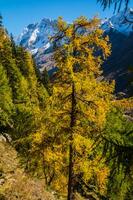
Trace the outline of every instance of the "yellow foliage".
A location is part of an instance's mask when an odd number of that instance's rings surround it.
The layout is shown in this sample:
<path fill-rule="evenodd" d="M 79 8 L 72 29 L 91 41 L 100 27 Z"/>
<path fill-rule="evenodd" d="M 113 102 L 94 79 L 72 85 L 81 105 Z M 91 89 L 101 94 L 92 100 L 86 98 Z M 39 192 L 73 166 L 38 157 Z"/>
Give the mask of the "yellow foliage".
<path fill-rule="evenodd" d="M 93 155 L 92 148 L 93 144 L 98 135 L 102 133 L 106 120 L 106 116 L 110 108 L 113 95 L 112 95 L 114 88 L 114 83 L 110 84 L 105 81 L 99 81 L 98 78 L 102 73 L 101 66 L 104 57 L 105 60 L 110 54 L 110 46 L 108 37 L 103 37 L 103 31 L 99 27 L 99 19 L 95 18 L 89 22 L 85 17 L 80 17 L 71 24 L 70 25 L 64 22 L 62 18 L 59 18 L 58 23 L 58 29 L 59 31 L 52 39 L 55 44 L 55 51 L 54 58 L 58 70 L 56 74 L 57 78 L 54 82 L 53 91 L 52 95 L 48 98 L 46 103 L 47 105 L 44 118 L 43 120 L 45 125 L 42 131 L 35 134 L 35 144 L 33 148 L 35 152 L 39 150 L 43 156 L 42 168 L 46 177 L 46 182 L 52 177 L 50 184 L 53 189 L 66 195 L 68 183 L 68 167 L 70 164 L 70 156 L 69 148 L 72 144 L 73 152 L 73 171 L 76 177 L 82 173 L 82 179 L 87 183 L 96 175 L 99 187 L 102 193 L 104 187 L 106 184 L 106 179 L 108 172 L 104 165 L 104 161 L 100 166 L 99 161 L 99 155 L 93 156 L 93 160 L 88 158 Z"/>
<path fill-rule="evenodd" d="M 96 172 L 97 177 L 97 181 L 98 187 L 100 191 L 101 194 L 105 194 L 106 190 L 106 185 L 108 181 L 109 172 L 110 172 L 108 167 L 104 167 L 100 169 Z"/>

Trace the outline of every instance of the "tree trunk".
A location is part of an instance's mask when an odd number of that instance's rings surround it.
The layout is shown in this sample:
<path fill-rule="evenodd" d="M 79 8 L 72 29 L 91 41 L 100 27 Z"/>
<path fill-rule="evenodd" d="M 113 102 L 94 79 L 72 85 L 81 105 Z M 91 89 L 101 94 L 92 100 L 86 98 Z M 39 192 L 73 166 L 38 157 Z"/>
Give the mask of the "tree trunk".
<path fill-rule="evenodd" d="M 74 183 L 75 185 L 74 181 L 75 183 L 74 178 L 74 156 L 73 141 L 73 127 L 75 126 L 76 114 L 76 106 L 75 91 L 75 87 L 73 82 L 72 89 L 72 100 L 71 115 L 70 132 L 71 130 L 70 134 L 70 138 L 69 153 L 69 172 L 68 187 L 68 195 L 67 200 L 74 200 Z"/>

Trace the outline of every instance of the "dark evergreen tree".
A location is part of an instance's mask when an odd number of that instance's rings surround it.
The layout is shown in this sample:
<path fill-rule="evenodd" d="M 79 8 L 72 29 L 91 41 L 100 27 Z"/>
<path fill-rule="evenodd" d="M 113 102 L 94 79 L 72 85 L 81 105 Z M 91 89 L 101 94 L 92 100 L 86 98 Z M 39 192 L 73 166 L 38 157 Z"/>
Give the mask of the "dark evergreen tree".
<path fill-rule="evenodd" d="M 106 9 L 106 8 L 111 6 L 113 3 L 114 7 L 114 11 L 120 11 L 121 7 L 122 9 L 122 4 L 125 4 L 125 9 L 127 9 L 128 5 L 130 1 L 131 0 L 98 0 L 96 1 L 100 2 L 104 9 Z"/>
<path fill-rule="evenodd" d="M 12 132 L 13 132 L 12 138 L 16 139 L 27 136 L 27 134 L 32 132 L 32 131 L 38 123 L 38 121 L 40 118 L 39 116 L 41 112 L 41 108 L 44 108 L 45 102 L 45 98 L 47 94 L 46 90 L 41 84 L 38 80 L 37 76 L 36 75 L 35 66 L 31 56 L 26 50 L 21 47 L 15 45 L 15 43 L 12 36 L 11 35 L 11 39 L 7 34 L 3 28 L 1 28 L 0 31 L 0 62 L 7 75 L 9 82 L 8 80 L 8 85 L 12 92 L 12 101 L 14 105 L 16 111 L 12 113 L 13 128 Z"/>
<path fill-rule="evenodd" d="M 0 28 L 3 27 L 3 18 L 1 14 L 0 15 Z"/>
<path fill-rule="evenodd" d="M 129 85 L 128 90 L 129 88 L 129 93 L 132 97 L 133 95 L 133 66 L 130 66 L 128 69 L 129 77 L 129 81 L 128 79 Z"/>
<path fill-rule="evenodd" d="M 112 112 L 108 114 L 107 123 L 105 127 L 105 132 L 102 143 L 103 142 L 104 142 L 103 155 L 106 155 L 106 163 L 109 165 L 110 169 L 110 174 L 109 178 L 108 185 L 107 199 L 116 200 L 114 199 L 123 200 L 132 200 L 133 188 L 133 125 L 132 121 L 126 118 L 121 111 L 117 108 L 113 108 Z"/>
<path fill-rule="evenodd" d="M 7 127 L 11 127 L 12 126 L 12 122 L 11 117 L 13 110 L 12 93 L 12 91 L 9 85 L 9 82 L 7 77 L 6 70 L 4 70 L 4 68 L 0 63 L 0 131 L 2 134 L 5 128 L 7 131 Z"/>
<path fill-rule="evenodd" d="M 45 68 L 42 74 L 42 82 L 44 86 L 47 90 L 50 94 L 50 80 L 48 72 L 46 69 L 47 68 Z"/>
<path fill-rule="evenodd" d="M 13 35 L 11 33 L 10 37 L 11 41 L 12 55 L 15 59 L 17 52 L 16 51 L 16 47 Z"/>

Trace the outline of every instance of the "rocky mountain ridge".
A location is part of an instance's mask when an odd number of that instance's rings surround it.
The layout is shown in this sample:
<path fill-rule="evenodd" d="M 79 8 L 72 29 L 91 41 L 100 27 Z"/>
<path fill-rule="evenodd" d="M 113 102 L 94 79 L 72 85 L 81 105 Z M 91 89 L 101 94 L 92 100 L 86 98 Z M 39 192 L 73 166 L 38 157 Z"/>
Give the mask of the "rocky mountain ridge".
<path fill-rule="evenodd" d="M 112 46 L 112 54 L 108 61 L 104 64 L 105 74 L 107 78 L 116 80 L 116 87 L 118 91 L 123 91 L 126 87 L 128 83 L 124 80 L 128 78 L 128 72 L 127 67 L 133 65 L 132 56 L 133 48 L 132 44 L 133 32 L 133 9 L 129 8 L 126 12 L 122 11 L 108 19 L 101 20 L 101 28 L 106 32 L 104 33 L 109 35 Z M 43 18 L 40 23 L 31 24 L 26 27 L 17 39 L 17 43 L 23 46 L 30 51 L 33 55 L 36 61 L 38 67 L 42 72 L 45 68 L 49 71 L 54 70 L 54 64 L 52 60 L 53 51 L 52 46 L 49 41 L 49 36 L 54 35 L 57 31 L 57 21 L 55 20 L 47 19 Z"/>
<path fill-rule="evenodd" d="M 44 52 L 45 51 L 50 48 L 51 45 L 49 41 L 49 36 L 53 36 L 57 31 L 57 20 L 53 20 L 44 18 L 38 23 L 30 24 L 26 27 L 24 28 L 23 32 L 19 35 L 17 39 L 17 43 L 20 44 L 29 50 L 30 50 L 33 55 L 35 55 L 41 48 Z M 125 35 L 129 35 L 132 31 L 133 33 L 133 23 L 130 23 L 131 21 L 133 22 L 133 9 L 131 8 L 130 8 L 125 12 L 126 11 L 122 11 L 108 19 L 106 18 L 103 20 L 101 20 L 101 27 L 105 32 L 109 32 L 112 30 L 118 32 L 119 32 Z"/>

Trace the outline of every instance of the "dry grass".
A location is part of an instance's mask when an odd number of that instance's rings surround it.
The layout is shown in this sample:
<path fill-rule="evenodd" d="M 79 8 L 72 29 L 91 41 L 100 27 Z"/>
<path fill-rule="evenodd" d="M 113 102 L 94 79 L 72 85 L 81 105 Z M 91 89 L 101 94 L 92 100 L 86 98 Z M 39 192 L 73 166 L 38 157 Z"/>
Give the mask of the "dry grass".
<path fill-rule="evenodd" d="M 16 151 L 8 144 L 4 141 L 0 141 L 0 200 L 54 200 L 54 199 L 53 195 L 46 191 L 44 190 L 45 186 L 43 181 L 39 181 L 38 179 L 33 179 L 26 174 L 24 172 L 22 168 L 20 168 L 18 159 Z"/>

